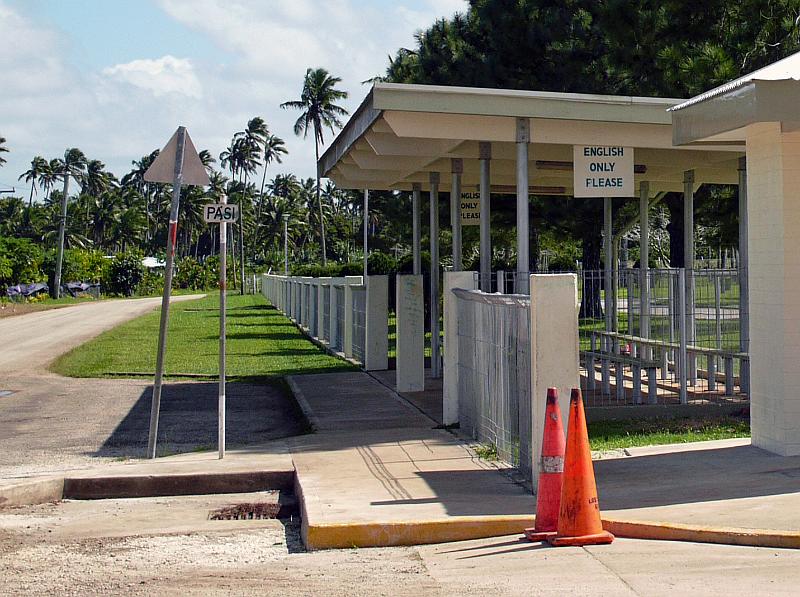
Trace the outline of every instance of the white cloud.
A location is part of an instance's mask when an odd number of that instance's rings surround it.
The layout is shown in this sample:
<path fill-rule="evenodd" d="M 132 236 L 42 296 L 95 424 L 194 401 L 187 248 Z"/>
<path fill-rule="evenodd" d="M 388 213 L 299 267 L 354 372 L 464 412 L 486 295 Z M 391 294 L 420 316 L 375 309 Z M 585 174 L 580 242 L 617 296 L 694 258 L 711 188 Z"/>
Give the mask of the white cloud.
<path fill-rule="evenodd" d="M 156 59 L 140 59 L 106 68 L 102 71 L 104 75 L 117 80 L 152 92 L 154 96 L 160 97 L 166 94 L 176 93 L 195 98 L 202 98 L 202 87 L 195 73 L 191 62 L 187 59 L 180 59 L 169 55 Z"/>
<path fill-rule="evenodd" d="M 0 182 L 13 183 L 35 154 L 50 158 L 62 154 L 66 147 L 79 146 L 89 157 L 103 160 L 118 175 L 125 174 L 133 160 L 164 144 L 179 124 L 187 125 L 198 149 L 207 148 L 215 155 L 224 149 L 234 132 L 242 129 L 250 117 L 264 116 L 273 132 L 286 140 L 290 154 L 281 166 L 272 166 L 272 174 L 291 171 L 304 178 L 315 173 L 313 143 L 294 136 L 291 128 L 298 113 L 279 109 L 280 102 L 299 97 L 303 74 L 308 67 L 323 67 L 343 79 L 341 87 L 351 94 L 344 104 L 352 113 L 368 91 L 360 82 L 385 72 L 387 57 L 400 47 L 413 45 L 413 32 L 432 23 L 434 19 L 466 8 L 465 0 L 410 0 L 406 2 L 346 0 L 157 0 L 165 15 L 195 32 L 218 50 L 220 60 L 211 61 L 174 52 L 155 59 L 138 57 L 122 64 L 111 64 L 94 72 L 82 71 L 68 63 L 71 40 L 67 34 L 34 21 L 0 1 L 0 38 L 5 41 L 0 57 L 0 72 L 4 72 L 4 88 L 0 98 L 0 134 L 8 139 L 8 164 L 0 170 Z"/>

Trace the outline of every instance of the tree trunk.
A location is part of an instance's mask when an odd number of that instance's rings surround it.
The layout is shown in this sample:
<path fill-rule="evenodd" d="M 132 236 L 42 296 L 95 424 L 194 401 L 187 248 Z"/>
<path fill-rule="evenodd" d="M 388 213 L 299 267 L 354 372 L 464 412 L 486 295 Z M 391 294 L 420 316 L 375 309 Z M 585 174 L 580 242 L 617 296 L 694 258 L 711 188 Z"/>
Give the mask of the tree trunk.
<path fill-rule="evenodd" d="M 603 276 L 601 269 L 601 247 L 602 217 L 597 217 L 592 220 L 586 231 L 586 235 L 583 240 L 582 255 L 584 280 L 583 281 L 583 293 L 579 318 L 603 318 L 601 292 Z"/>
<path fill-rule="evenodd" d="M 324 220 L 321 200 L 320 187 L 320 180 L 319 171 L 317 168 L 316 185 L 316 196 L 318 205 L 320 221 L 321 237 L 322 263 L 324 267 L 327 263 L 326 240 Z M 315 166 L 319 161 L 319 152 L 318 131 L 315 130 L 315 153 L 316 157 Z"/>
<path fill-rule="evenodd" d="M 669 261 L 670 267 L 677 268 L 681 268 L 685 265 L 683 230 L 684 230 L 683 197 L 681 193 L 670 192 L 666 195 L 662 201 L 668 208 L 670 221 L 666 228 L 669 235 L 670 250 Z"/>

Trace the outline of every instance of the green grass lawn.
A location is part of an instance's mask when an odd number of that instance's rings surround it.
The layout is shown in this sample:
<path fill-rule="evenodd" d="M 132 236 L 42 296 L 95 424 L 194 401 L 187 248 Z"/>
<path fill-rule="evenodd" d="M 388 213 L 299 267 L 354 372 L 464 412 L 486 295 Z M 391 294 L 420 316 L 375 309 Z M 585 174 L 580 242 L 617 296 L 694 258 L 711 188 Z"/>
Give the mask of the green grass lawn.
<path fill-rule="evenodd" d="M 228 298 L 227 337 L 227 373 L 230 380 L 267 380 L 290 374 L 334 372 L 355 369 L 352 365 L 328 354 L 304 337 L 291 322 L 259 295 L 230 294 Z M 51 368 L 54 372 L 71 377 L 100 377 L 153 375 L 155 364 L 160 312 L 159 309 L 112 329 L 60 357 Z M 166 363 L 166 376 L 199 375 L 214 379 L 218 373 L 219 313 L 219 298 L 216 293 L 203 299 L 173 304 L 171 308 Z"/>
<path fill-rule="evenodd" d="M 587 424 L 591 448 L 595 450 L 607 450 L 632 447 L 749 437 L 750 433 L 749 419 L 731 416 L 719 417 L 663 419 L 640 419 L 616 421 L 598 421 Z"/>

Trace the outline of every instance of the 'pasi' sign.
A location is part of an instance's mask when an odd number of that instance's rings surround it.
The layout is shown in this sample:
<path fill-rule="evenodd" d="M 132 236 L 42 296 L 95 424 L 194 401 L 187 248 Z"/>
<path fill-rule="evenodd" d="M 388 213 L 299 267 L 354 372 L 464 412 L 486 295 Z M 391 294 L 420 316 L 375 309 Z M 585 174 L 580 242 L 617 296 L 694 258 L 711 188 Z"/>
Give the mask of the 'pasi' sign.
<path fill-rule="evenodd" d="M 635 197 L 634 174 L 634 152 L 632 147 L 608 146 L 574 146 L 573 150 L 574 176 L 574 197 Z"/>
<path fill-rule="evenodd" d="M 207 204 L 203 206 L 204 220 L 209 223 L 232 223 L 238 221 L 238 214 L 239 206 L 235 204 Z"/>

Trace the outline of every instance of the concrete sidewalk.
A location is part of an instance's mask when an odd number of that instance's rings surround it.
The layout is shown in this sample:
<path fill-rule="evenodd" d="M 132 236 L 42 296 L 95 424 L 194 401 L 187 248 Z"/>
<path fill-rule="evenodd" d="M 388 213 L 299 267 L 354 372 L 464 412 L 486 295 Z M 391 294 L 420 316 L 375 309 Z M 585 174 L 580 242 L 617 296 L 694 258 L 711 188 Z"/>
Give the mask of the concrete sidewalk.
<path fill-rule="evenodd" d="M 512 480 L 502 465 L 482 461 L 454 434 L 435 428 L 435 421 L 424 416 L 389 389 L 385 374 L 380 381 L 365 373 L 294 376 L 290 383 L 320 432 L 314 435 L 292 438 L 289 443 L 302 496 L 304 537 L 311 547 L 334 547 L 346 545 L 395 545 L 495 535 L 501 526 L 520 531 L 535 513 L 535 498 Z M 741 439 L 632 450 L 637 455 L 595 461 L 595 468 L 601 507 L 608 520 L 646 522 L 648 529 L 689 525 L 696 533 L 724 529 L 748 536 L 759 530 L 778 531 L 800 546 L 800 458 L 781 458 L 753 447 Z"/>

